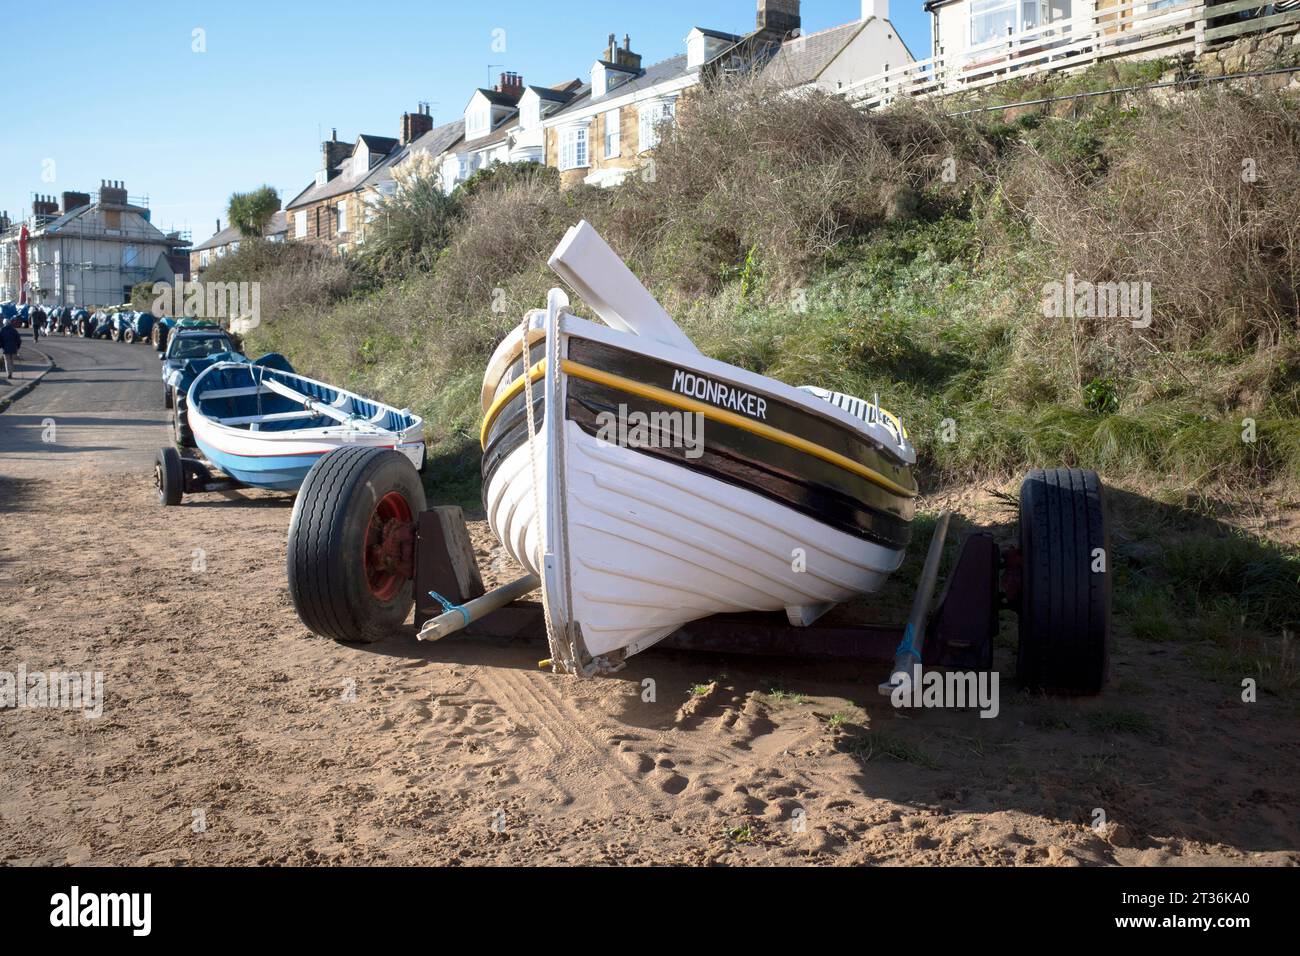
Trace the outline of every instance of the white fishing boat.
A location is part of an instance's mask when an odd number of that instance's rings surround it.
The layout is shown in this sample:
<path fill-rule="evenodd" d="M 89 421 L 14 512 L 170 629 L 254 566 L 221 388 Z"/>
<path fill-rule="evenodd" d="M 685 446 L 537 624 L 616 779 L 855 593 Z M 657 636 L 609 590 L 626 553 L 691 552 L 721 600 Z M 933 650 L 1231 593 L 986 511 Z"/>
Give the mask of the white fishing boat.
<path fill-rule="evenodd" d="M 187 420 L 196 445 L 209 461 L 243 485 L 282 490 L 296 490 L 319 458 L 340 447 L 392 448 L 404 454 L 418 469 L 424 466 L 423 420 L 408 410 L 400 410 L 292 372 L 245 362 L 219 362 L 204 370 L 190 386 L 186 403 Z"/>
<path fill-rule="evenodd" d="M 703 356 L 587 222 L 570 229 L 549 263 L 605 325 L 575 316 L 564 290 L 552 289 L 545 310 L 535 310 L 498 346 L 485 372 L 482 393 L 483 496 L 490 526 L 511 556 L 540 580 L 553 662 L 561 669 L 586 675 L 610 669 L 691 621 L 724 612 L 785 610 L 792 624 L 806 626 L 837 603 L 877 591 L 901 562 L 910 534 L 917 488 L 912 472 L 916 453 L 898 419 L 872 402 L 816 388 L 800 388 Z"/>

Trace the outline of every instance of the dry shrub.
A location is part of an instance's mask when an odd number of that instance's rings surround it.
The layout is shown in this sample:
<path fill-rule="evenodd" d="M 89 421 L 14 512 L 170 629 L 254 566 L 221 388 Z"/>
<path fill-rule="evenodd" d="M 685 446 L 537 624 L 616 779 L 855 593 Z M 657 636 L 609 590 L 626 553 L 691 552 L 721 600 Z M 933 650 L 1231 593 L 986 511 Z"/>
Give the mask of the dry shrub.
<path fill-rule="evenodd" d="M 1032 147 L 1021 148 L 1004 177 L 1005 194 L 1027 221 L 1032 234 L 1046 244 L 1057 282 L 1068 273 L 1091 282 L 1151 282 L 1153 325 L 1143 336 L 1160 345 L 1182 350 L 1198 342 L 1221 348 L 1276 344 L 1297 327 L 1297 292 L 1300 276 L 1300 177 L 1300 119 L 1295 104 L 1277 96 L 1248 96 L 1217 89 L 1164 102 L 1147 101 L 1108 138 L 1103 166 L 1053 161 Z M 1114 323 L 1095 332 L 1103 337 L 1121 334 Z"/>
<path fill-rule="evenodd" d="M 685 289 L 713 287 L 726 269 L 735 267 L 753 250 L 770 276 L 779 281 L 800 279 L 840 241 L 864 233 L 885 220 L 914 215 L 922 200 L 921 192 L 940 181 L 944 159 L 957 157 L 965 148 L 957 124 L 918 108 L 870 117 L 840 98 L 817 91 L 782 92 L 751 78 L 741 78 L 694 90 L 682 101 L 674 127 L 666 130 L 655 155 L 653 179 L 631 178 L 622 201 L 643 211 L 640 235 L 653 237 L 659 251 L 651 265 Z"/>
<path fill-rule="evenodd" d="M 336 256 L 326 248 L 311 243 L 293 242 L 276 243 L 258 239 L 244 239 L 236 251 L 218 260 L 202 276 L 203 283 L 260 282 L 260 310 L 264 320 L 274 320 L 291 313 L 303 310 L 320 310 L 352 294 L 360 279 L 350 263 Z"/>

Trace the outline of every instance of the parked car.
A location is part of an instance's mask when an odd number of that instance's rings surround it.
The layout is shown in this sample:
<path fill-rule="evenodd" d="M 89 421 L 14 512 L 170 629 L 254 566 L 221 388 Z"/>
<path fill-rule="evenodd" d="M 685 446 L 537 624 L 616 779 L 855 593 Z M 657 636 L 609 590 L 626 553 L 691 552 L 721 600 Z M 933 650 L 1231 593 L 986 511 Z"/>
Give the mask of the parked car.
<path fill-rule="evenodd" d="M 160 352 L 165 351 L 169 334 L 175 329 L 217 329 L 221 327 L 216 322 L 208 319 L 164 317 L 156 322 L 153 327 L 151 338 L 155 348 Z"/>
<path fill-rule="evenodd" d="M 159 354 L 162 361 L 162 378 L 164 389 L 164 408 L 173 407 L 173 389 L 186 362 L 195 359 L 203 359 L 220 353 L 240 351 L 232 337 L 226 332 L 218 328 L 203 328 L 199 329 L 179 329 L 170 336 L 165 352 Z"/>
<path fill-rule="evenodd" d="M 79 328 L 81 321 L 89 319 L 90 314 L 85 308 L 70 308 L 65 311 L 64 317 L 57 331 L 64 335 L 80 335 Z"/>

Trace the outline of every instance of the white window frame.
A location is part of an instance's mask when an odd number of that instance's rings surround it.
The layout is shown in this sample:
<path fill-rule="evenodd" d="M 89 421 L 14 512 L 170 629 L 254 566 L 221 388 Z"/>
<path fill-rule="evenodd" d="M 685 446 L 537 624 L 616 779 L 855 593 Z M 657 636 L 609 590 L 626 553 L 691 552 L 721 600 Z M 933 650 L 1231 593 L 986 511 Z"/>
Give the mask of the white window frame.
<path fill-rule="evenodd" d="M 306 213 L 303 209 L 294 213 L 294 238 L 299 239 L 305 238 L 307 234 L 307 226 Z"/>
<path fill-rule="evenodd" d="M 603 154 L 605 159 L 618 158 L 621 154 L 621 108 L 616 107 L 603 113 L 602 121 L 604 134 L 603 139 L 604 147 Z"/>
<path fill-rule="evenodd" d="M 590 164 L 590 156 L 588 130 L 586 123 L 562 128 L 559 132 L 559 167 L 562 171 L 571 169 L 588 168 Z"/>
<path fill-rule="evenodd" d="M 1007 36 L 1007 25 L 1011 26 L 1013 32 L 1019 32 L 1019 28 L 1024 0 L 971 0 L 969 10 L 968 39 L 969 45 L 973 48 L 993 43 Z M 981 34 L 977 36 L 977 28 L 982 28 Z"/>
<path fill-rule="evenodd" d="M 643 153 L 656 147 L 659 142 L 659 125 L 666 120 L 672 122 L 675 117 L 675 99 L 663 99 L 642 104 L 639 108 L 638 123 L 638 152 Z"/>
<path fill-rule="evenodd" d="M 341 199 L 336 206 L 336 231 L 339 235 L 348 233 L 347 220 L 347 215 L 348 203 L 347 199 Z"/>

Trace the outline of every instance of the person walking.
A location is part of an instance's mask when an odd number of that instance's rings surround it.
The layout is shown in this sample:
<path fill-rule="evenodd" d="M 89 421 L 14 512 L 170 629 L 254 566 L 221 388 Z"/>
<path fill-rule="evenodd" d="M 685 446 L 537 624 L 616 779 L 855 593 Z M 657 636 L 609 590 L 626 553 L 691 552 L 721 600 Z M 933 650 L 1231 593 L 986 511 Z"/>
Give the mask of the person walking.
<path fill-rule="evenodd" d="M 48 317 L 45 311 L 38 305 L 33 310 L 30 317 L 31 321 L 31 326 L 34 342 L 38 342 L 41 330 L 43 329 Z"/>
<path fill-rule="evenodd" d="M 12 381 L 15 357 L 20 350 L 21 339 L 16 327 L 17 318 L 15 316 L 12 320 L 6 321 L 0 329 L 0 349 L 3 353 L 3 359 L 6 379 Z"/>

